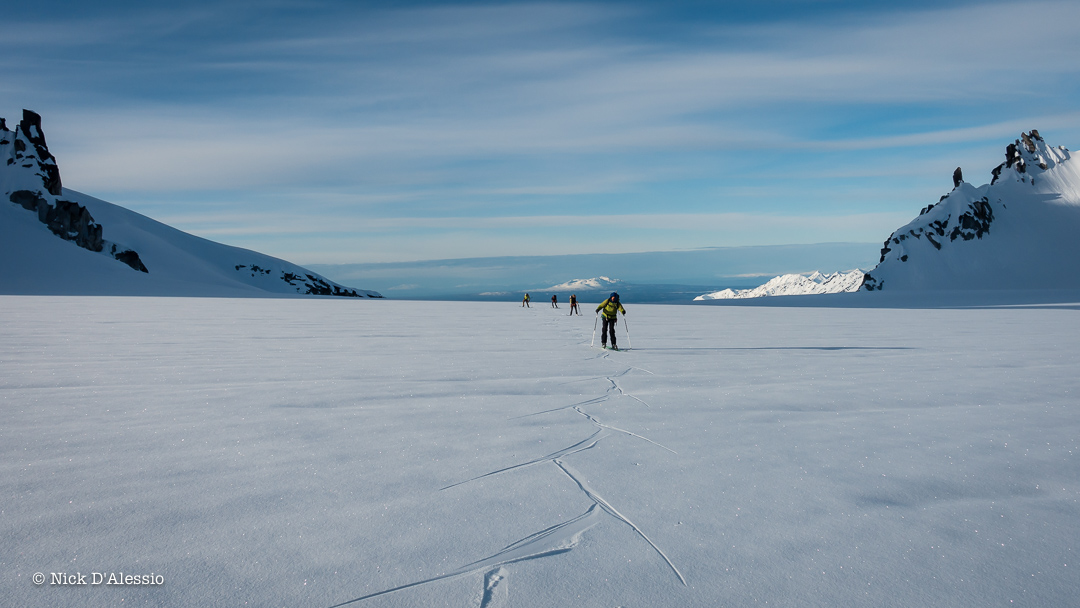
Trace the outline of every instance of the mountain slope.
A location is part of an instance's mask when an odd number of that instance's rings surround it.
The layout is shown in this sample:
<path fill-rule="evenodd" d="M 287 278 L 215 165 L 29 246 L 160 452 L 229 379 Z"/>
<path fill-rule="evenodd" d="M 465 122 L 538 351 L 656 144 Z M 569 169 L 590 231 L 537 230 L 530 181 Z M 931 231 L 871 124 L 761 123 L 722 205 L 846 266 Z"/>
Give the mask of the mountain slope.
<path fill-rule="evenodd" d="M 614 290 L 618 288 L 623 282 L 617 279 L 612 279 L 605 276 L 601 276 L 588 279 L 576 279 L 556 285 L 544 288 L 533 290 L 536 291 L 581 291 L 585 292 Z"/>
<path fill-rule="evenodd" d="M 228 246 L 188 234 L 129 210 L 63 187 L 58 167 L 47 147 L 38 114 L 24 110 L 23 119 L 13 132 L 0 120 L 0 294 L 224 296 L 323 295 L 381 298 L 377 292 L 347 288 L 295 264 L 249 250 Z"/>
<path fill-rule="evenodd" d="M 863 288 L 870 291 L 969 289 L 1080 289 L 1080 243 L 1076 238 L 1080 230 L 1080 169 L 1065 147 L 1049 147 L 1036 130 L 1007 145 L 1005 162 L 993 170 L 991 183 L 976 187 L 963 181 L 959 168 L 954 175 L 954 190 L 923 210 L 919 217 L 894 232 L 884 244 L 879 264 L 866 275 Z"/>
<path fill-rule="evenodd" d="M 788 274 L 775 277 L 759 287 L 748 289 L 727 289 L 694 297 L 695 301 L 726 299 L 742 299 L 775 296 L 830 294 L 858 291 L 863 281 L 864 272 L 857 269 L 849 272 L 840 272 L 825 274 L 816 271 L 808 275 L 800 274 Z"/>

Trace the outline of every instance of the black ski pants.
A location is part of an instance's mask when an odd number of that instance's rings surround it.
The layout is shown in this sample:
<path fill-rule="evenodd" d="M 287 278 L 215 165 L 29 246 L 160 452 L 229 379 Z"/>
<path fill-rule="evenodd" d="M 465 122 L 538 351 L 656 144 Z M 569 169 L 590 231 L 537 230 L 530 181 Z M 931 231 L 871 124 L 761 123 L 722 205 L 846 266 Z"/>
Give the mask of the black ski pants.
<path fill-rule="evenodd" d="M 617 317 L 609 318 L 603 315 L 602 322 L 601 340 L 602 344 L 608 344 L 608 336 L 610 336 L 610 343 L 612 347 L 616 347 L 616 332 L 615 332 L 617 321 Z"/>

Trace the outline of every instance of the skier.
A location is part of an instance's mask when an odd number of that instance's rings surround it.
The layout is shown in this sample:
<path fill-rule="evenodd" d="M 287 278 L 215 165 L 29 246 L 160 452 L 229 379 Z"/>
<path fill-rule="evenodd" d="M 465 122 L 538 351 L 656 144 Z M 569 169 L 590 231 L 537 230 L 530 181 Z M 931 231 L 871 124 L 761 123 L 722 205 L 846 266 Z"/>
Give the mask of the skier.
<path fill-rule="evenodd" d="M 529 306 L 530 297 L 528 293 L 525 293 L 523 300 L 522 306 L 531 308 L 530 304 Z"/>
<path fill-rule="evenodd" d="M 601 337 L 602 348 L 606 348 L 607 339 L 610 334 L 611 348 L 617 350 L 615 327 L 617 322 L 618 312 L 621 312 L 625 317 L 626 311 L 620 303 L 618 292 L 612 292 L 609 297 L 596 308 L 597 313 L 603 312 L 603 321 Z"/>
<path fill-rule="evenodd" d="M 575 310 L 580 317 L 581 314 L 578 305 L 577 301 L 576 294 L 572 294 L 570 297 L 570 304 L 571 308 L 569 313 L 571 316 L 574 314 Z"/>
<path fill-rule="evenodd" d="M 558 309 L 557 300 L 557 295 L 553 294 L 551 298 L 551 303 L 552 307 Z"/>

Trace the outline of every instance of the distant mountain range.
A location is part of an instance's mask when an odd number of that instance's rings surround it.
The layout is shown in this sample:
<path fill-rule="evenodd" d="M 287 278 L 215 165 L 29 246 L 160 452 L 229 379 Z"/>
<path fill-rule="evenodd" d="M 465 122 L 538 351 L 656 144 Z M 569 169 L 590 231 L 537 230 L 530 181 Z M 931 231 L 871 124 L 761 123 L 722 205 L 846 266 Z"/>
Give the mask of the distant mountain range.
<path fill-rule="evenodd" d="M 714 300 L 755 298 L 773 296 L 829 294 L 858 291 L 863 284 L 864 274 L 862 270 L 857 269 L 852 271 L 827 274 L 816 272 L 809 274 L 787 274 L 773 278 L 761 286 L 750 289 L 727 289 L 698 296 L 693 299 L 697 301 Z"/>
<path fill-rule="evenodd" d="M 991 183 L 976 187 L 964 181 L 960 167 L 954 173 L 954 189 L 936 203 L 925 207 L 917 218 L 897 230 L 885 241 L 877 266 L 866 274 L 863 289 L 870 291 L 1080 289 L 1080 169 L 1066 148 L 1049 146 L 1037 131 L 1030 131 L 1006 146 L 1004 161 L 993 170 Z"/>
<path fill-rule="evenodd" d="M 129 210 L 63 187 L 57 162 L 48 149 L 38 114 L 24 109 L 22 120 L 12 131 L 0 117 L 0 294 L 132 295 L 209 296 L 335 296 L 381 298 L 378 292 L 348 288 L 296 264 L 249 250 L 228 246 L 188 234 Z"/>
<path fill-rule="evenodd" d="M 626 284 L 618 279 L 614 279 L 604 276 L 587 279 L 576 279 L 553 286 L 534 290 L 537 291 L 580 291 L 584 292 L 603 291 L 612 291 L 617 289 L 619 285 Z"/>

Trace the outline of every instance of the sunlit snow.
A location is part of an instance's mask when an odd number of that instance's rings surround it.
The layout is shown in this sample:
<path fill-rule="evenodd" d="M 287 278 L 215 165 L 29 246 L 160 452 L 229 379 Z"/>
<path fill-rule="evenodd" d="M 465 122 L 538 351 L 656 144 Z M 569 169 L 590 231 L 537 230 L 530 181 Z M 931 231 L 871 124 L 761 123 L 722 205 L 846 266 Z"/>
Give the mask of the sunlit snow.
<path fill-rule="evenodd" d="M 633 350 L 616 353 L 589 347 L 595 319 L 508 303 L 0 296 L 0 497 L 0 592 L 10 606 L 880 606 L 1065 606 L 1080 598 L 1080 419 L 1077 415 L 1080 305 L 937 309 L 864 309 L 625 305 Z M 52 574 L 160 575 L 161 585 L 57 585 Z"/>

